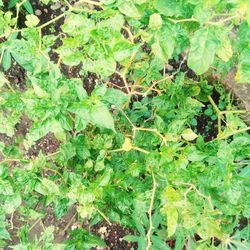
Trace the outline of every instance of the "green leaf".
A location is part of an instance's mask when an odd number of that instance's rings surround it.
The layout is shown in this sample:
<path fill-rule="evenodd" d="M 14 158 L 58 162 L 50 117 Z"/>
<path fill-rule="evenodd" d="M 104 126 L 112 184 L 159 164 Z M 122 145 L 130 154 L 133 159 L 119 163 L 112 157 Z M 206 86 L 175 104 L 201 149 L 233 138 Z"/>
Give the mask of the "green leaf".
<path fill-rule="evenodd" d="M 10 238 L 10 235 L 8 231 L 4 228 L 0 227 L 0 239 L 7 240 L 11 239 Z"/>
<path fill-rule="evenodd" d="M 132 235 L 127 235 L 122 238 L 122 239 L 127 241 L 130 242 L 138 242 L 139 238 L 138 236 Z"/>
<path fill-rule="evenodd" d="M 22 200 L 20 195 L 18 194 L 14 194 L 6 197 L 8 198 L 6 199 L 4 204 L 3 207 L 5 209 L 6 213 L 13 213 L 21 204 Z"/>
<path fill-rule="evenodd" d="M 101 0 L 102 3 L 106 5 L 108 5 L 113 3 L 117 0 Z"/>
<path fill-rule="evenodd" d="M 37 26 L 40 21 L 38 17 L 32 14 L 28 14 L 30 15 L 26 15 L 26 19 L 25 24 L 27 27 L 33 27 Z"/>
<path fill-rule="evenodd" d="M 162 14 L 166 16 L 176 16 L 180 15 L 181 11 L 181 2 L 177 0 L 156 0 L 154 6 L 157 11 L 158 11 Z"/>
<path fill-rule="evenodd" d="M 239 62 L 238 70 L 236 75 L 236 79 L 238 83 L 250 83 L 250 48 L 247 48 L 243 50 L 240 55 Z"/>
<path fill-rule="evenodd" d="M 125 1 L 120 5 L 118 6 L 120 7 L 118 7 L 122 14 L 123 13 L 125 15 L 130 17 L 133 18 L 137 19 L 141 17 L 141 14 L 134 3 L 131 1 Z"/>
<path fill-rule="evenodd" d="M 206 72 L 212 64 L 214 60 L 217 44 L 213 34 L 208 28 L 197 30 L 191 40 L 191 45 L 190 52 L 188 58 L 188 66 L 193 70 L 194 70 L 196 74 L 200 75 Z"/>
<path fill-rule="evenodd" d="M 23 4 L 23 6 L 27 11 L 29 14 L 34 14 L 33 8 L 30 2 L 31 1 L 26 0 Z"/>
<path fill-rule="evenodd" d="M 8 3 L 8 7 L 9 9 L 14 7 L 18 1 L 19 0 L 10 0 Z"/>
<path fill-rule="evenodd" d="M 37 184 L 36 189 L 35 187 L 35 191 L 43 195 L 59 195 L 60 193 L 60 191 L 58 185 L 54 182 L 46 178 L 43 178 L 41 182 Z"/>
<path fill-rule="evenodd" d="M 164 62 L 171 58 L 172 55 L 174 50 L 175 43 L 175 39 L 172 35 L 172 34 L 171 30 L 167 30 L 164 32 L 162 32 L 156 35 L 155 36 L 155 41 L 152 46 L 152 51 L 155 55 L 156 57 L 160 58 Z"/>
<path fill-rule="evenodd" d="M 7 48 L 4 53 L 2 61 L 2 65 L 5 71 L 9 70 L 11 66 L 11 54 L 9 50 Z"/>
<path fill-rule="evenodd" d="M 96 104 L 90 111 L 90 120 L 91 122 L 99 127 L 110 129 L 114 131 L 115 131 L 114 124 L 114 120 L 107 107 L 102 104 Z"/>
<path fill-rule="evenodd" d="M 40 98 L 48 98 L 48 96 L 49 96 L 47 92 L 45 91 L 40 87 L 36 84 L 34 83 L 32 83 L 33 88 L 36 95 Z"/>

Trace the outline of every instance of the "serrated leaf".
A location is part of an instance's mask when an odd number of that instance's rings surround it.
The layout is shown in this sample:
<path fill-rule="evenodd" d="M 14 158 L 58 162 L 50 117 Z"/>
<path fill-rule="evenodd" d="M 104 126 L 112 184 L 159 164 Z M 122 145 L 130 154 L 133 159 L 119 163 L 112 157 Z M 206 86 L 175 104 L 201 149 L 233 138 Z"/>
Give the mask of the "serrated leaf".
<path fill-rule="evenodd" d="M 197 138 L 198 136 L 197 134 L 192 131 L 193 130 L 189 128 L 187 129 L 186 129 L 183 131 L 181 135 L 183 138 L 184 139 L 187 141 L 191 141 Z"/>
<path fill-rule="evenodd" d="M 107 107 L 102 104 L 97 104 L 91 109 L 90 114 L 90 120 L 91 122 L 99 127 L 110 129 L 114 131 L 115 131 L 114 124 L 114 120 Z"/>
<path fill-rule="evenodd" d="M 209 29 L 205 28 L 197 31 L 195 33 L 191 40 L 191 45 L 190 52 L 188 58 L 188 65 L 191 69 L 195 71 L 196 74 L 200 75 L 206 72 L 212 64 L 214 60 L 217 44 L 214 37 L 212 33 Z"/>

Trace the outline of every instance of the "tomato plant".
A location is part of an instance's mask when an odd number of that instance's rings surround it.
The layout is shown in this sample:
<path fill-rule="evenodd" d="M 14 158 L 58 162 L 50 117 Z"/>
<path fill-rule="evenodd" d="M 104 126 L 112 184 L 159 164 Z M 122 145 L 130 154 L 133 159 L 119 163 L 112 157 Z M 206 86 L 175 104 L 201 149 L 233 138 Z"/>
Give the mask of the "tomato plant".
<path fill-rule="evenodd" d="M 221 88 L 220 80 L 234 67 L 238 68 L 235 79 L 239 84 L 250 82 L 250 4 L 248 0 L 214 0 L 210 1 L 192 0 L 102 0 L 56 1 L 42 0 L 37 3 L 30 1 L 0 1 L 0 108 L 0 246 L 15 249 L 91 249 L 98 246 L 105 248 L 108 244 L 93 233 L 92 227 L 103 221 L 111 226 L 115 223 L 132 230 L 119 241 L 131 242 L 134 248 L 142 250 L 175 249 L 249 249 L 249 220 L 250 215 L 249 178 L 250 137 L 248 133 L 249 128 L 239 116 L 248 112 L 235 106 L 230 95 Z M 67 237 L 63 240 L 56 240 L 60 230 L 53 222 L 64 218 L 73 208 L 74 212 L 62 231 Z M 21 81 L 12 78 L 16 67 L 23 76 L 24 89 L 17 88 Z M 45 16 L 37 11 L 36 7 L 43 9 L 53 9 L 56 14 L 45 20 Z M 211 84 L 208 80 L 213 73 L 220 76 L 219 82 Z M 39 225 L 41 233 L 34 236 L 31 231 Z M 48 210 L 56 219 L 48 222 Z M 91 76 L 94 80 L 94 86 L 90 87 Z"/>

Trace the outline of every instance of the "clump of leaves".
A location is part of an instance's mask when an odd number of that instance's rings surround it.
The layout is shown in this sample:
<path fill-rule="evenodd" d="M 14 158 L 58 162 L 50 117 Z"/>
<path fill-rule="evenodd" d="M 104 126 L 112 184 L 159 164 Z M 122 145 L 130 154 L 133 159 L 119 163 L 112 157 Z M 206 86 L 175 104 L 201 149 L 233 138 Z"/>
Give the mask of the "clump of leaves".
<path fill-rule="evenodd" d="M 26 1 L 9 1 L 9 9 L 0 0 L 0 59 L 2 70 L 0 74 L 0 133 L 12 138 L 12 143 L 1 142 L 0 147 L 0 247 L 10 246 L 14 249 L 90 249 L 96 246 L 106 247 L 104 241 L 91 234 L 88 228 L 102 220 L 119 223 L 134 230 L 135 234 L 123 237 L 128 241 L 136 242 L 140 250 L 159 249 L 249 249 L 249 225 L 238 227 L 243 218 L 250 219 L 249 177 L 250 137 L 247 132 L 250 128 L 237 116 L 246 112 L 232 106 L 225 93 L 221 92 L 222 97 L 218 103 L 212 98 L 213 88 L 206 82 L 206 76 L 218 72 L 222 75 L 236 63 L 238 70 L 235 79 L 240 83 L 250 81 L 249 68 L 249 4 L 247 0 L 224 1 L 199 1 L 184 0 L 180 1 L 142 0 L 117 1 L 113 0 L 90 1 L 64 1 L 62 13 L 45 23 L 34 15 L 32 6 Z M 44 225 L 47 206 L 53 207 L 53 214 L 59 220 L 74 206 L 77 212 L 63 231 L 70 235 L 69 239 L 56 245 L 54 236 L 59 232 L 53 225 Z M 213 122 L 217 119 L 216 138 L 206 142 L 201 132 L 195 129 L 199 121 L 195 119 L 202 114 Z M 31 158 L 27 152 L 49 134 L 53 134 L 59 145 L 56 151 L 45 153 L 39 152 Z M 26 72 L 26 89 L 22 92 L 18 91 L 6 72 L 15 64 L 19 64 Z M 94 72 L 98 83 L 92 92 L 88 94 L 82 80 Z M 30 240 L 30 232 L 35 222 L 43 224 L 43 236 Z M 17 129 L 24 114 L 32 123 L 27 133 L 18 133 Z M 10 243 L 15 225 L 15 215 L 27 224 L 17 229 L 18 242 Z M 59 33 L 47 34 L 43 29 L 60 21 L 64 20 Z M 176 70 L 170 70 L 169 59 L 177 58 L 181 53 L 183 59 Z M 78 68 L 79 77 L 68 78 L 64 74 L 65 67 L 70 71 L 72 66 Z M 185 62 L 199 80 L 189 79 L 181 68 Z M 20 15 L 25 16 L 24 24 L 19 24 Z M 43 0 L 40 4 L 49 4 L 57 2 Z M 68 229 L 77 220 L 72 230 Z M 38 211 L 37 207 L 43 207 L 42 211 Z"/>

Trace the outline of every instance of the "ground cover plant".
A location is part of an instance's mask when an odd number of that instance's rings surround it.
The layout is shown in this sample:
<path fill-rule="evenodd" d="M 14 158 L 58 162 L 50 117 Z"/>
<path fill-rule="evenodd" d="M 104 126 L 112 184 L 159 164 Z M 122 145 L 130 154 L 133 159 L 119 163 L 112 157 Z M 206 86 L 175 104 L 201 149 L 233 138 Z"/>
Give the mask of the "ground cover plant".
<path fill-rule="evenodd" d="M 250 143 L 249 128 L 241 118 L 247 112 L 238 106 L 233 96 L 225 91 L 219 81 L 234 67 L 238 68 L 235 78 L 238 84 L 250 82 L 250 2 L 246 0 L 122 0 L 89 0 L 69 1 L 45 0 L 38 1 L 24 0 L 0 0 L 0 159 L 0 248 L 21 250 L 56 249 L 137 249 L 141 250 L 194 249 L 250 249 L 250 229 L 249 225 L 250 209 Z"/>

